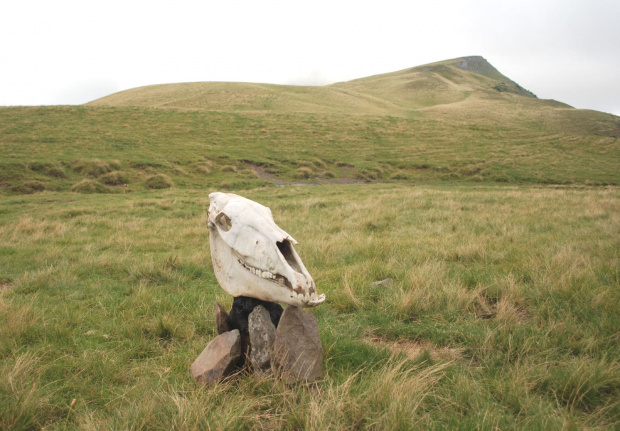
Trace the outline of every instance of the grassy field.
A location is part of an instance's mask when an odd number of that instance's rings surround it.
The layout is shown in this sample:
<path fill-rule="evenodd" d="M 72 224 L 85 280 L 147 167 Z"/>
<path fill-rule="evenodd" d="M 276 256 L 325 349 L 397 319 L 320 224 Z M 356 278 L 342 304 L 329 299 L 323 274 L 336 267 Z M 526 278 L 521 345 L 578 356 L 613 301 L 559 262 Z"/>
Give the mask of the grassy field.
<path fill-rule="evenodd" d="M 324 87 L 304 87 L 230 83 L 173 84 L 129 90 L 80 106 L 0 107 L 0 429 L 17 430 L 348 429 L 404 430 L 417 429 L 618 429 L 620 418 L 620 117 L 538 99 L 479 57 L 467 57 Z M 190 377 L 189 365 L 215 335 L 214 302 L 230 307 L 233 301 L 217 284 L 211 266 L 206 216 L 210 191 L 233 191 L 271 207 L 277 223 L 301 242 L 297 249 L 327 302 L 316 309 L 325 355 L 325 377 L 315 385 L 290 387 L 277 380 L 260 381 L 245 374 L 206 390 Z M 391 278 L 393 284 L 371 288 L 372 282 Z"/>
<path fill-rule="evenodd" d="M 0 217 L 0 322 L 0 429 L 363 429 L 602 429 L 620 426 L 620 272 L 620 195 L 615 187 L 560 188 L 544 186 L 452 185 L 407 186 L 390 184 L 248 189 L 244 195 L 270 206 L 278 223 L 302 242 L 297 249 L 328 301 L 313 311 L 318 317 L 325 354 L 325 377 L 314 387 L 288 387 L 280 381 L 259 381 L 244 375 L 205 391 L 190 378 L 188 366 L 215 334 L 213 302 L 233 303 L 218 285 L 211 270 L 205 215 L 209 191 L 169 190 L 123 194 L 42 193 L 2 198 Z M 392 277 L 392 286 L 371 289 L 370 282 Z"/>

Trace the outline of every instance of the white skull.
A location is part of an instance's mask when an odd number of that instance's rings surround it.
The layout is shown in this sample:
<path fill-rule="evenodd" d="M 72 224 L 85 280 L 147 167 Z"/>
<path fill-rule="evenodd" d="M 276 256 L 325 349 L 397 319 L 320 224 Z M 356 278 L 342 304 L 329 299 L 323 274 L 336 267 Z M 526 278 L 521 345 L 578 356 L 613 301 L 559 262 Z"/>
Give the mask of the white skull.
<path fill-rule="evenodd" d="M 216 192 L 209 195 L 210 201 L 207 222 L 210 232 L 210 243 L 214 272 L 219 283 L 225 291 L 234 297 L 246 296 L 272 302 L 278 302 L 301 307 L 313 307 L 325 301 L 325 294 L 317 295 L 315 284 L 292 245 L 298 244 L 290 235 L 276 225 L 270 209 L 253 201 L 234 194 Z"/>

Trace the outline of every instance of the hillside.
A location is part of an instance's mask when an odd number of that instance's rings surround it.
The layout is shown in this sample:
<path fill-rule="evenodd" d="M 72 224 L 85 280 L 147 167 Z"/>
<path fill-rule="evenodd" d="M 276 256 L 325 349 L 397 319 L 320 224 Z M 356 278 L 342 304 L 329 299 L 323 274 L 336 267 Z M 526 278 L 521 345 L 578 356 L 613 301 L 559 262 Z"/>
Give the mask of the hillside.
<path fill-rule="evenodd" d="M 519 129 L 523 127 L 530 129 L 548 128 L 549 132 L 620 137 L 620 119 L 610 114 L 575 109 L 566 104 L 552 100 L 542 100 L 501 73 L 481 56 L 470 56 L 428 64 L 398 71 L 325 86 L 292 86 L 244 83 L 206 82 L 156 85 L 127 90 L 90 102 L 86 106 L 125 106 L 182 110 L 200 110 L 237 113 L 349 115 L 384 116 L 482 124 Z"/>
<path fill-rule="evenodd" d="M 481 99 L 511 101 L 514 95 L 536 98 L 533 94 L 522 88 L 499 72 L 482 57 L 464 57 L 385 74 L 324 86 L 294 86 L 242 83 L 206 82 L 158 85 L 137 88 L 113 94 L 89 103 L 90 106 L 136 106 L 156 108 L 195 109 L 235 112 L 239 111 L 325 113 L 368 115 L 386 115 L 407 116 L 418 110 L 434 106 Z"/>
<path fill-rule="evenodd" d="M 0 146 L 3 156 L 0 162 L 0 194 L 18 194 L 45 191 L 65 191 L 119 193 L 170 187 L 235 189 L 287 183 L 418 182 L 471 182 L 604 185 L 620 183 L 617 166 L 620 159 L 620 117 L 598 112 L 574 109 L 559 102 L 539 99 L 495 69 L 481 57 L 466 57 L 321 87 L 308 87 L 234 83 L 197 83 L 150 86 L 117 93 L 81 106 L 24 107 L 0 108 Z"/>

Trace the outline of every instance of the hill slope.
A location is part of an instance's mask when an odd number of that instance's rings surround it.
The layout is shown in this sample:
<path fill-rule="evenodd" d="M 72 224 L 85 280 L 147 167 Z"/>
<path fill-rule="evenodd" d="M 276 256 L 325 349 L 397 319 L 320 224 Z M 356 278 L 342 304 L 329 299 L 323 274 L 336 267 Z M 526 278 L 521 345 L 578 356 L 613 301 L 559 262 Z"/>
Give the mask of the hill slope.
<path fill-rule="evenodd" d="M 245 83 L 205 82 L 154 85 L 127 90 L 90 102 L 86 106 L 124 106 L 184 110 L 200 110 L 243 113 L 288 114 L 296 113 L 311 114 L 388 116 L 406 118 L 422 118 L 454 122 L 483 123 L 510 128 L 519 128 L 526 123 L 531 123 L 530 127 L 538 128 L 542 125 L 560 133 L 566 132 L 580 134 L 587 129 L 591 134 L 620 137 L 620 122 L 616 116 L 592 111 L 576 110 L 568 105 L 552 100 L 541 100 L 502 74 L 481 56 L 471 56 L 453 59 L 326 86 L 293 86 Z"/>
<path fill-rule="evenodd" d="M 470 98 L 476 99 L 483 98 L 510 101 L 516 95 L 536 98 L 532 94 L 500 73 L 482 57 L 463 57 L 404 70 L 326 86 L 294 86 L 242 83 L 210 82 L 168 84 L 142 87 L 121 92 L 90 102 L 89 106 L 135 106 L 165 108 L 235 111 L 329 113 L 406 116 L 419 109 L 440 105 L 461 102 Z"/>
<path fill-rule="evenodd" d="M 499 72 L 481 57 L 465 57 L 323 87 L 306 87 L 229 83 L 170 84 L 133 89 L 96 100 L 84 106 L 0 108 L 0 193 L 9 194 L 56 190 L 72 190 L 82 192 L 124 192 L 163 187 L 215 188 L 242 188 L 296 182 L 412 182 L 459 181 L 562 184 L 620 184 L 620 117 L 593 111 L 577 110 L 558 102 L 538 99 Z"/>

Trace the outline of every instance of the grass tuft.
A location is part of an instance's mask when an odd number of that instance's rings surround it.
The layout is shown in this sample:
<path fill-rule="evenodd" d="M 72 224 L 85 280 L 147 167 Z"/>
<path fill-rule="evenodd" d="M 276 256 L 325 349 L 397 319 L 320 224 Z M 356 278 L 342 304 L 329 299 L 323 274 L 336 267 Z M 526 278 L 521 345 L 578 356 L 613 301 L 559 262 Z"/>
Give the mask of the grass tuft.
<path fill-rule="evenodd" d="M 118 167 L 116 164 L 112 163 L 113 164 L 97 159 L 91 160 L 79 160 L 74 162 L 71 167 L 74 171 L 83 175 L 90 178 L 96 178 L 106 173 L 110 172 L 114 169 Z"/>
<path fill-rule="evenodd" d="M 92 193 L 109 193 L 112 191 L 108 187 L 95 180 L 84 179 L 76 184 L 71 189 L 73 192 L 89 194 Z"/>
<path fill-rule="evenodd" d="M 314 172 L 311 167 L 304 166 L 297 169 L 295 177 L 299 179 L 309 179 L 314 176 Z"/>
<path fill-rule="evenodd" d="M 172 183 L 171 179 L 167 176 L 163 174 L 159 174 L 150 176 L 146 180 L 146 184 L 149 189 L 164 189 L 172 187 Z"/>
<path fill-rule="evenodd" d="M 114 186 L 125 185 L 129 183 L 129 178 L 124 172 L 120 171 L 113 171 L 102 175 L 98 180 L 107 185 Z"/>
<path fill-rule="evenodd" d="M 46 188 L 44 183 L 40 181 L 25 181 L 17 184 L 11 187 L 11 191 L 21 194 L 30 194 L 44 191 Z"/>

